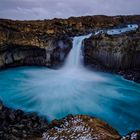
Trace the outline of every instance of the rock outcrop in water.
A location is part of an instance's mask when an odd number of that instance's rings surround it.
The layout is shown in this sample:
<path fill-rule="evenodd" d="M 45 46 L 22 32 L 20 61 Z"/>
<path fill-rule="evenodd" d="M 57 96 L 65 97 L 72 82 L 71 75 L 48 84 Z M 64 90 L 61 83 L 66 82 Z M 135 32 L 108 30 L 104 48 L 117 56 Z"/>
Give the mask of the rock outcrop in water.
<path fill-rule="evenodd" d="M 106 123 L 96 118 L 84 115 L 80 115 L 72 116 L 74 115 L 69 115 L 64 118 L 60 120 L 54 120 L 50 123 L 47 122 L 47 120 L 41 118 L 36 115 L 37 114 L 31 113 L 26 113 L 20 110 L 17 110 L 11 109 L 3 105 L 2 101 L 0 101 L 0 139 L 5 140 L 42 140 L 58 140 L 62 139 L 66 140 L 68 139 L 83 140 L 94 140 L 92 139 L 101 140 L 140 140 L 140 131 L 134 131 L 130 133 L 123 137 L 113 128 Z"/>
<path fill-rule="evenodd" d="M 98 119 L 83 115 L 79 115 L 75 116 L 70 115 L 61 120 L 56 120 L 52 121 L 51 125 L 54 127 L 50 129 L 45 133 L 44 132 L 43 138 L 44 140 L 55 139 L 59 140 L 62 139 L 67 140 L 65 139 L 86 140 L 95 140 L 93 139 L 100 140 L 119 140 L 120 138 L 120 136 L 117 131 L 110 126 L 106 123 Z"/>
<path fill-rule="evenodd" d="M 72 17 L 68 19 L 58 19 L 38 21 L 17 21 L 0 19 L 0 68 L 5 68 L 13 66 L 24 65 L 32 65 L 53 66 L 62 62 L 63 62 L 67 54 L 72 46 L 72 42 L 70 37 L 96 31 L 96 30 L 105 28 L 109 28 L 120 25 L 124 24 L 135 23 L 140 23 L 140 16 L 117 16 L 113 17 L 101 16 L 89 16 L 85 17 L 75 17 L 77 18 Z M 126 34 L 122 40 L 129 39 L 125 42 L 127 43 L 131 42 L 136 39 L 131 38 L 132 35 Z M 128 65 L 128 62 L 126 59 L 123 63 L 124 65 Z M 138 38 L 140 33 L 134 35 Z M 108 38 L 108 42 L 112 40 Z M 111 42 L 110 45 L 114 45 Z M 108 43 L 103 45 L 109 45 Z M 119 40 L 116 39 L 114 40 L 119 41 Z M 93 56 L 90 55 L 92 59 Z M 129 65 L 132 65 L 131 61 L 130 64 Z M 131 59 L 131 55 L 130 57 L 129 59 Z M 112 58 L 112 56 L 109 57 Z"/>
<path fill-rule="evenodd" d="M 138 131 L 134 131 L 121 138 L 121 140 L 140 140 L 140 130 Z"/>
<path fill-rule="evenodd" d="M 0 102 L 0 139 L 3 140 L 14 140 L 29 139 L 35 137 L 42 137 L 42 133 L 48 129 L 48 123 L 45 119 L 39 118 L 36 114 L 32 113 L 27 113 L 29 114 L 22 112 L 24 111 L 19 110 L 15 110 L 5 107 L 1 101 Z"/>

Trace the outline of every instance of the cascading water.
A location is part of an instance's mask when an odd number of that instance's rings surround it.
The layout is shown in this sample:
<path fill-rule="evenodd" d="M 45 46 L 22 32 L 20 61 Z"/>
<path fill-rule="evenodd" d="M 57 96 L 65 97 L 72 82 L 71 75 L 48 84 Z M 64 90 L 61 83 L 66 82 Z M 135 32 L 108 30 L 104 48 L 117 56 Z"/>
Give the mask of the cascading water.
<path fill-rule="evenodd" d="M 73 42 L 73 46 L 71 52 L 70 50 L 70 54 L 69 54 L 65 64 L 63 68 L 64 69 L 76 69 L 81 67 L 82 66 L 81 63 L 81 55 L 82 57 L 81 53 L 82 41 L 87 38 L 88 38 L 93 34 L 89 34 L 89 35 L 82 36 L 74 37 Z"/>
<path fill-rule="evenodd" d="M 18 108 L 28 112 L 36 112 L 40 115 L 46 116 L 49 120 L 62 118 L 69 114 L 84 114 L 89 115 L 100 118 L 106 121 L 115 128 L 123 135 L 129 131 L 134 130 L 140 128 L 140 85 L 123 79 L 119 76 L 103 73 L 99 73 L 88 70 L 82 67 L 80 60 L 81 52 L 81 47 L 83 39 L 88 38 L 90 35 L 85 36 L 75 37 L 73 41 L 73 47 L 69 55 L 63 68 L 59 70 L 55 70 L 44 68 L 31 67 L 27 67 L 11 69 L 4 71 L 0 71 L 0 96 L 6 105 L 17 109 Z"/>
<path fill-rule="evenodd" d="M 62 73 L 62 77 L 64 76 L 75 79 L 84 80 L 84 76 L 85 74 L 87 79 L 88 77 L 88 80 L 92 80 L 92 81 L 96 80 L 95 81 L 100 79 L 101 80 L 105 79 L 103 78 L 96 73 L 96 74 L 92 71 L 93 72 L 88 71 L 83 67 L 82 60 L 82 48 L 81 50 L 83 40 L 88 38 L 93 34 L 89 34 L 87 35 L 81 36 L 77 36 L 73 38 L 73 45 L 71 50 L 62 69 L 59 70 L 60 73 Z"/>

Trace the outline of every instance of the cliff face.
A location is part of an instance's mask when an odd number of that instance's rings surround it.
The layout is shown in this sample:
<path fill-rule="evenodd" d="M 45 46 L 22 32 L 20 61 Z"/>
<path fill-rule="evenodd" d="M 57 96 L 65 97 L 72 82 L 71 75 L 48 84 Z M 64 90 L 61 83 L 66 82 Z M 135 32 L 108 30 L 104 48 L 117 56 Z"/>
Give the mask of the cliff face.
<path fill-rule="evenodd" d="M 53 40 L 49 40 L 49 41 L 45 43 L 43 47 L 39 47 L 41 46 L 37 44 L 35 45 L 26 45 L 16 44 L 10 43 L 12 44 L 7 44 L 1 47 L 0 54 L 0 65 L 1 67 L 5 67 L 21 65 L 36 65 L 51 66 L 55 65 L 55 64 L 63 62 L 65 58 L 71 47 L 71 43 L 69 39 L 65 39 L 67 40 L 57 40 L 59 41 Z M 66 41 L 68 42 L 65 42 Z"/>
<path fill-rule="evenodd" d="M 72 17 L 68 19 L 58 19 L 38 21 L 19 21 L 5 20 L 1 19 L 0 22 L 0 68 L 4 68 L 12 66 L 23 65 L 34 65 L 53 66 L 62 63 L 72 46 L 72 40 L 70 37 L 77 35 L 89 33 L 99 29 L 112 27 L 117 26 L 124 24 L 135 23 L 140 23 L 140 16 L 118 16 L 114 17 L 100 16 L 88 16 L 86 17 L 78 17 L 76 18 Z M 102 42 L 105 45 L 114 45 L 109 37 L 105 37 L 109 43 L 105 43 L 98 38 L 98 42 Z M 91 55 L 93 50 L 92 48 L 91 52 L 85 51 L 92 60 L 93 56 L 98 57 L 98 55 Z M 100 52 L 103 57 L 107 56 L 108 57 L 114 57 L 113 54 L 109 55 L 108 54 L 104 54 L 105 50 Z M 121 41 L 131 38 L 126 34 Z M 129 39 L 125 42 L 129 44 Z M 116 43 L 118 40 L 114 37 Z M 92 47 L 95 43 L 89 45 Z M 128 65 L 127 60 L 125 60 L 127 65 Z M 132 43 L 134 39 L 131 39 Z M 134 36 L 139 35 L 138 33 Z M 129 59 L 131 59 L 131 55 Z M 116 54 L 119 55 L 121 54 Z M 119 56 L 114 56 L 117 57 Z M 137 58 L 132 58 L 135 59 Z"/>
<path fill-rule="evenodd" d="M 0 29 L 0 67 L 3 68 L 12 66 L 23 65 L 36 65 L 51 66 L 55 65 L 64 61 L 64 59 L 71 48 L 71 39 L 67 37 L 53 37 L 51 38 L 43 36 L 39 36 L 34 33 L 30 32 L 14 31 L 11 29 L 7 29 L 3 28 L 5 29 Z"/>
<path fill-rule="evenodd" d="M 133 31 L 116 35 L 109 35 L 104 33 L 95 35 L 90 38 L 86 40 L 84 45 L 85 47 L 84 49 L 85 63 L 92 64 L 97 63 L 108 69 L 116 70 L 136 68 L 140 68 L 140 28 L 139 28 L 135 31 Z"/>

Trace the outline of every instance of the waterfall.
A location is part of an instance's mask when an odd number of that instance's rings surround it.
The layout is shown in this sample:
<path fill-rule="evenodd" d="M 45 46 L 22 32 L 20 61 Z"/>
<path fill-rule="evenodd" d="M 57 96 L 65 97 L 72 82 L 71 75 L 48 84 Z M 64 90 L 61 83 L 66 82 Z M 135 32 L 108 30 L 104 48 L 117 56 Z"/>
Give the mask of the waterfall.
<path fill-rule="evenodd" d="M 83 40 L 90 37 L 93 34 L 90 34 L 82 36 L 77 36 L 73 38 L 73 45 L 71 50 L 66 60 L 64 67 L 61 69 L 70 70 L 74 70 L 81 69 L 82 67 L 81 61 L 82 59 L 81 51 L 82 43 Z M 125 27 L 120 28 L 108 29 L 104 31 L 105 30 L 100 30 L 96 32 L 95 31 L 95 35 L 99 34 L 100 33 L 106 33 L 110 35 L 112 35 L 124 33 L 129 31 L 133 31 L 137 29 L 138 27 L 138 25 L 136 24 L 130 24 Z"/>
<path fill-rule="evenodd" d="M 64 66 L 63 69 L 77 69 L 83 66 L 81 64 L 82 57 L 82 53 L 81 55 L 82 51 L 81 49 L 82 45 L 82 41 L 87 38 L 88 38 L 93 34 L 89 34 L 87 35 L 81 36 L 77 36 L 73 38 L 73 45 L 71 50 L 67 58 Z"/>

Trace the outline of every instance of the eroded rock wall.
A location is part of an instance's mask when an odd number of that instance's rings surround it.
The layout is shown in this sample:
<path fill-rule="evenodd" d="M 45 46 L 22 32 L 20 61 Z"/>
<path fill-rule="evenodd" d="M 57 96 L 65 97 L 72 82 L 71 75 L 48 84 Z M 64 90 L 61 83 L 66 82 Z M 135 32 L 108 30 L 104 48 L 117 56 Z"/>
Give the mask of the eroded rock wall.
<path fill-rule="evenodd" d="M 70 37 L 76 36 L 77 35 L 81 35 L 89 33 L 99 29 L 107 28 L 117 26 L 124 24 L 135 23 L 140 23 L 140 16 L 117 16 L 113 17 L 103 16 L 88 16 L 84 17 L 72 17 L 68 19 L 55 19 L 51 20 L 23 21 L 16 21 L 10 20 L 0 19 L 0 68 L 5 68 L 10 66 L 25 65 L 39 65 L 50 66 L 54 65 L 59 64 L 64 61 L 65 58 L 72 46 L 72 42 Z M 119 53 L 115 54 L 109 54 L 105 52 L 101 51 L 103 52 L 99 52 L 100 56 L 108 58 L 106 59 L 114 58 L 114 56 L 117 58 L 123 57 Z M 110 42 L 110 45 L 114 45 L 110 38 L 106 39 Z M 103 45 L 109 45 L 108 43 L 100 42 Z M 90 44 L 91 47 L 94 44 Z M 130 57 L 129 61 L 131 59 L 131 55 Z M 116 38 L 116 42 L 118 41 Z M 139 55 L 135 57 L 139 57 Z"/>
<path fill-rule="evenodd" d="M 140 68 L 140 28 L 135 31 L 125 33 L 117 35 L 112 35 L 102 34 L 94 35 L 90 38 L 84 41 L 84 53 L 85 63 L 88 64 L 95 64 L 95 63 L 104 67 L 108 69 L 115 70 L 122 70 L 134 68 Z"/>
<path fill-rule="evenodd" d="M 6 35 L 0 37 L 0 40 L 2 40 L 0 43 L 0 68 L 4 68 L 13 66 L 24 65 L 32 65 L 51 66 L 62 63 L 70 50 L 72 46 L 71 42 L 72 44 L 71 38 L 65 37 L 59 37 L 45 38 L 45 37 L 41 39 L 35 35 L 31 33 L 30 34 L 32 35 L 23 35 L 21 32 L 15 33 L 11 31 L 11 36 L 7 36 L 7 35 L 9 31 L 8 29 L 6 32 L 0 32 L 1 33 L 5 33 Z"/>

